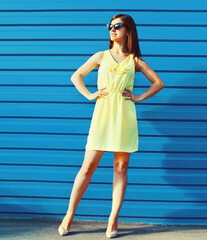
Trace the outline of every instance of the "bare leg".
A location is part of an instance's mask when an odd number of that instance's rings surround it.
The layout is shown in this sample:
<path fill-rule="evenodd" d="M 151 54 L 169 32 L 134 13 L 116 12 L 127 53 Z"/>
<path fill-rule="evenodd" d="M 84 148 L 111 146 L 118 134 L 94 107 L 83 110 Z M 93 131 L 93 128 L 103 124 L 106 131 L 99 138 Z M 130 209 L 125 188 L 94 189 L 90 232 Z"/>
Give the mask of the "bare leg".
<path fill-rule="evenodd" d="M 75 179 L 73 187 L 70 198 L 69 205 L 67 212 L 61 224 L 64 229 L 67 230 L 69 229 L 72 223 L 75 213 L 77 207 L 83 195 L 89 184 L 93 174 L 95 171 L 99 163 L 104 152 L 104 151 L 86 149 L 85 154 L 84 160 L 80 170 L 77 175 Z"/>
<path fill-rule="evenodd" d="M 128 166 L 130 155 L 130 153 L 124 152 L 115 152 L 114 157 L 114 168 L 113 187 L 113 197 L 111 214 L 110 215 L 107 230 L 108 232 L 112 232 L 117 230 L 118 224 L 118 215 L 122 205 L 127 185 L 127 174 Z"/>

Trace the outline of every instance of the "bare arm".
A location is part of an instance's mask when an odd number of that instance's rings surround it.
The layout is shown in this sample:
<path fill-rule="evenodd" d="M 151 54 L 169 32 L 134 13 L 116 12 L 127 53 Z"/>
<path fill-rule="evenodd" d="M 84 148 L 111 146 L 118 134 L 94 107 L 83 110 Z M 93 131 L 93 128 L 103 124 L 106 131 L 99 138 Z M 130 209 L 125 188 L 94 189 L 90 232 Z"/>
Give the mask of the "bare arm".
<path fill-rule="evenodd" d="M 81 94 L 87 98 L 87 99 L 92 100 L 99 96 L 106 94 L 106 92 L 102 91 L 102 89 L 94 93 L 93 94 L 89 92 L 84 83 L 82 79 L 85 76 L 90 72 L 97 66 L 99 66 L 104 52 L 100 51 L 91 56 L 82 66 L 75 71 L 71 77 L 71 81 L 72 81 L 76 88 Z"/>
<path fill-rule="evenodd" d="M 136 58 L 136 70 L 142 72 L 148 79 L 152 84 L 148 89 L 148 90 L 140 95 L 136 96 L 135 97 L 135 102 L 139 102 L 149 98 L 153 96 L 157 93 L 162 89 L 164 88 L 164 84 L 162 80 L 160 78 L 156 73 L 156 72 L 152 70 L 149 66 L 144 60 L 140 60 Z"/>

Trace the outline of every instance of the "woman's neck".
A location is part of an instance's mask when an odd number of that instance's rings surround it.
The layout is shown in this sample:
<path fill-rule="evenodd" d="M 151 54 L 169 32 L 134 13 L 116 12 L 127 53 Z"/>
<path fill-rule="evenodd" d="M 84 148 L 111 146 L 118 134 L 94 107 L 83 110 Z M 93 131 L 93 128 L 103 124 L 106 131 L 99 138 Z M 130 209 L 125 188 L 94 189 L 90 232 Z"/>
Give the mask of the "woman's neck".
<path fill-rule="evenodd" d="M 128 54 L 127 49 L 122 41 L 121 43 L 114 42 L 113 47 L 110 49 L 116 54 L 124 54 L 122 55 L 127 54 Z"/>

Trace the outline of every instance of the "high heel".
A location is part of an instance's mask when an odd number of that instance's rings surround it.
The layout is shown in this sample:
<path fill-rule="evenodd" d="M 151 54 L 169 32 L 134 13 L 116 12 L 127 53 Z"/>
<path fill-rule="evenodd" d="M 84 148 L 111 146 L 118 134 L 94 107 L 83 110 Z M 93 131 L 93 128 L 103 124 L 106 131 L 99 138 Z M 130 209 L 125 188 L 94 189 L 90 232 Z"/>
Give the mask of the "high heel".
<path fill-rule="evenodd" d="M 69 230 L 65 230 L 62 226 L 61 224 L 58 229 L 59 234 L 62 236 L 63 236 L 67 235 L 70 231 L 70 228 Z"/>
<path fill-rule="evenodd" d="M 110 232 L 108 231 L 108 227 L 106 231 L 106 236 L 107 238 L 113 238 L 116 237 L 118 235 L 118 231 L 116 230 L 116 231 Z M 110 218 L 111 216 L 109 217 L 109 221 L 110 221 Z M 118 226 L 118 222 L 117 222 L 117 226 Z M 118 221 L 118 220 L 117 220 Z"/>
<path fill-rule="evenodd" d="M 117 236 L 118 235 L 118 231 L 110 232 L 106 231 L 106 237 L 109 238 L 113 238 Z"/>

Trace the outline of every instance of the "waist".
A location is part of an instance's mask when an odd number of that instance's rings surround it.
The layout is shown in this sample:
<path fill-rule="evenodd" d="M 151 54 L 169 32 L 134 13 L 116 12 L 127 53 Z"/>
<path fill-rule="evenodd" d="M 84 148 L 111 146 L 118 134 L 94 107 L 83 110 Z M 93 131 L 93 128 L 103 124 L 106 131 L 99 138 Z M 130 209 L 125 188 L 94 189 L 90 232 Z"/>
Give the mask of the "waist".
<path fill-rule="evenodd" d="M 107 94 L 112 93 L 121 93 L 125 91 L 123 90 L 117 90 L 111 89 L 113 90 L 105 90 L 109 93 Z"/>

